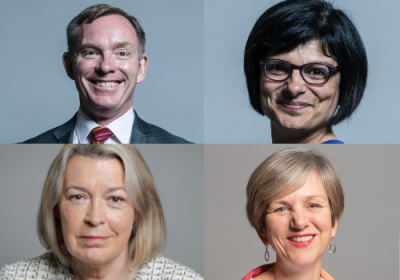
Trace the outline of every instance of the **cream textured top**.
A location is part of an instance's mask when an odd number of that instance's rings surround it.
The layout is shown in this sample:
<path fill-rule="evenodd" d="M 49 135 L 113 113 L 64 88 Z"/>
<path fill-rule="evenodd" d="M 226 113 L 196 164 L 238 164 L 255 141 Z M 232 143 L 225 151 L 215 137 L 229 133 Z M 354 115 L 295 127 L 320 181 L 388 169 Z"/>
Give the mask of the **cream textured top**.
<path fill-rule="evenodd" d="M 23 280 L 27 279 L 32 280 L 73 280 L 74 278 L 69 268 L 63 264 L 56 258 L 52 252 L 48 252 L 38 257 L 31 259 L 23 260 L 13 264 L 4 266 L 0 272 L 0 280 Z M 159 256 L 148 262 L 143 264 L 135 279 L 138 280 L 205 280 L 202 276 L 189 268 L 174 262 L 162 256 Z"/>
<path fill-rule="evenodd" d="M 320 279 L 321 280 L 326 280 L 321 277 L 320 278 Z M 253 278 L 249 279 L 252 280 L 253 280 Z"/>

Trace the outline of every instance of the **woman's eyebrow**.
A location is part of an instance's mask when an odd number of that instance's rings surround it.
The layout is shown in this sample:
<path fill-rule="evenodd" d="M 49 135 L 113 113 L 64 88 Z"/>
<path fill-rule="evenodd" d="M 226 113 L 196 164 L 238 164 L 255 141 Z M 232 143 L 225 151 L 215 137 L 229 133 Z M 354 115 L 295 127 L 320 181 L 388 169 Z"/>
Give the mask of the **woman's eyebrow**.
<path fill-rule="evenodd" d="M 113 192 L 121 190 L 126 192 L 126 189 L 122 187 L 111 187 L 113 188 L 109 188 L 107 191 L 107 193 Z"/>
<path fill-rule="evenodd" d="M 329 62 L 324 60 L 316 59 L 318 60 L 313 60 L 309 62 L 303 64 L 303 65 L 316 63 L 323 64 L 327 65 L 331 67 L 336 67 L 338 66 L 333 66 L 335 65 L 331 62 Z M 269 56 L 268 56 L 264 59 L 274 59 L 284 61 L 291 63 L 291 62 L 280 58 L 274 57 L 278 55 L 273 56 L 275 55 L 271 55 Z M 294 64 L 294 65 L 301 66 L 301 65 Z"/>
<path fill-rule="evenodd" d="M 88 188 L 83 187 L 79 186 L 70 186 L 66 188 L 64 192 L 65 194 L 68 190 L 72 189 L 75 189 L 86 192 L 90 192 Z M 107 193 L 113 192 L 121 190 L 126 192 L 126 189 L 124 187 L 118 186 L 120 187 L 114 187 L 107 189 Z"/>
<path fill-rule="evenodd" d="M 304 201 L 305 200 L 320 199 L 327 200 L 327 198 L 325 196 L 321 195 L 310 195 L 305 197 L 304 196 Z M 272 201 L 269 205 L 274 205 L 279 204 L 283 205 L 287 205 L 291 204 L 287 201 L 283 199 L 279 199 L 281 200 Z"/>
<path fill-rule="evenodd" d="M 306 196 L 305 199 L 306 200 L 320 199 L 325 201 L 326 199 L 327 201 L 327 197 L 326 197 L 322 195 L 309 195 L 311 196 Z"/>
<path fill-rule="evenodd" d="M 285 200 L 276 200 L 278 201 L 274 201 L 269 204 L 270 206 L 273 205 L 278 205 L 276 204 L 283 205 L 289 205 L 289 203 Z"/>
<path fill-rule="evenodd" d="M 75 189 L 80 190 L 85 192 L 89 192 L 89 189 L 85 188 L 86 187 L 76 186 L 70 186 L 66 188 L 64 192 L 65 194 L 68 190 L 73 189 Z"/>
<path fill-rule="evenodd" d="M 318 60 L 314 61 L 313 61 L 309 63 L 306 64 L 315 63 L 323 64 L 333 67 L 337 67 L 335 66 L 331 63 L 326 61 Z"/>

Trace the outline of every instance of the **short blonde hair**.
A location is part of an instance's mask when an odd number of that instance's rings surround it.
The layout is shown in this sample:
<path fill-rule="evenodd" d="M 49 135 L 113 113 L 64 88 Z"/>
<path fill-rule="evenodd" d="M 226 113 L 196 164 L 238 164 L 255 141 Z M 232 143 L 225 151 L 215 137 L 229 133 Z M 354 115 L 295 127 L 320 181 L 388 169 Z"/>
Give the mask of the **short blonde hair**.
<path fill-rule="evenodd" d="M 75 145 L 69 144 L 64 146 L 54 160 L 48 172 L 42 195 L 38 216 L 38 233 L 40 241 L 46 249 L 52 250 L 61 262 L 67 265 L 71 263 L 70 255 L 66 252 L 61 227 L 61 223 L 59 219 L 55 218 L 54 211 L 62 197 L 64 184 L 64 180 L 67 164 L 72 157 L 76 155 L 92 158 L 96 160 L 119 159 L 123 165 L 125 176 L 125 185 L 128 194 L 132 200 L 134 208 L 137 214 L 137 220 L 133 226 L 134 230 L 128 245 L 130 258 L 134 267 L 140 267 L 142 263 L 152 260 L 164 248 L 166 239 L 166 228 L 163 210 L 161 203 L 154 185 L 151 173 L 146 163 L 134 145 Z"/>
<path fill-rule="evenodd" d="M 247 202 L 246 209 L 248 219 L 253 227 L 261 233 L 265 234 L 266 230 L 265 217 L 267 209 L 272 201 L 287 195 L 297 190 L 305 184 L 312 172 L 315 172 L 323 184 L 327 194 L 331 211 L 332 227 L 337 219 L 338 221 L 344 209 L 344 195 L 338 174 L 334 165 L 328 158 L 318 151 L 299 148 L 288 148 L 278 151 L 270 156 L 255 169 L 250 178 L 247 187 Z"/>

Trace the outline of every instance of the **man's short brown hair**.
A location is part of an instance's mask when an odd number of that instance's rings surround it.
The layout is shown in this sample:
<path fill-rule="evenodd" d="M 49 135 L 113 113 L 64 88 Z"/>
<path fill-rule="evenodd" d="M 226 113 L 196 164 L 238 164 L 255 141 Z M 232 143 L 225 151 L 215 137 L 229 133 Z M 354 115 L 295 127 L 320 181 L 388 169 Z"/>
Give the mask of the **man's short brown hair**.
<path fill-rule="evenodd" d="M 135 29 L 139 44 L 139 56 L 145 52 L 145 34 L 141 26 L 135 17 L 129 15 L 122 10 L 116 7 L 110 5 L 104 4 L 98 4 L 86 8 L 70 22 L 67 28 L 68 52 L 72 58 L 75 50 L 76 43 L 79 33 L 80 28 L 83 23 L 92 23 L 96 19 L 103 16 L 114 14 L 120 15 L 127 19 L 132 25 Z"/>

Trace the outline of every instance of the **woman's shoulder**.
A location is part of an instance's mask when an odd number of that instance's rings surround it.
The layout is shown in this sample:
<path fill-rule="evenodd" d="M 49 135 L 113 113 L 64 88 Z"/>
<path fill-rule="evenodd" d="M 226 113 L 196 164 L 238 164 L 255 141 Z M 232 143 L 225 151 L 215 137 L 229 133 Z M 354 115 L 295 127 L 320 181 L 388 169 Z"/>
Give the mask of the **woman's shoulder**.
<path fill-rule="evenodd" d="M 272 268 L 275 264 L 276 263 L 270 263 L 261 266 L 255 269 L 254 269 L 247 274 L 246 275 L 246 276 L 241 279 L 243 280 L 253 280 L 253 276 L 257 276 L 264 272 L 265 272 Z"/>
<path fill-rule="evenodd" d="M 336 139 L 330 139 L 332 140 L 327 140 L 327 141 L 320 143 L 323 144 L 344 144 L 344 142 L 340 140 Z"/>
<path fill-rule="evenodd" d="M 150 279 L 159 280 L 203 280 L 204 278 L 193 270 L 187 267 L 182 265 L 162 256 L 159 256 L 144 264 L 141 268 L 135 280 L 146 280 Z"/>
<path fill-rule="evenodd" d="M 52 252 L 48 252 L 44 254 L 35 258 L 22 260 L 12 264 L 4 266 L 0 271 L 0 279 L 9 280 L 19 280 L 26 279 L 39 280 L 43 280 L 52 279 L 57 280 L 59 279 L 68 280 L 72 279 L 69 269 L 58 261 Z"/>

